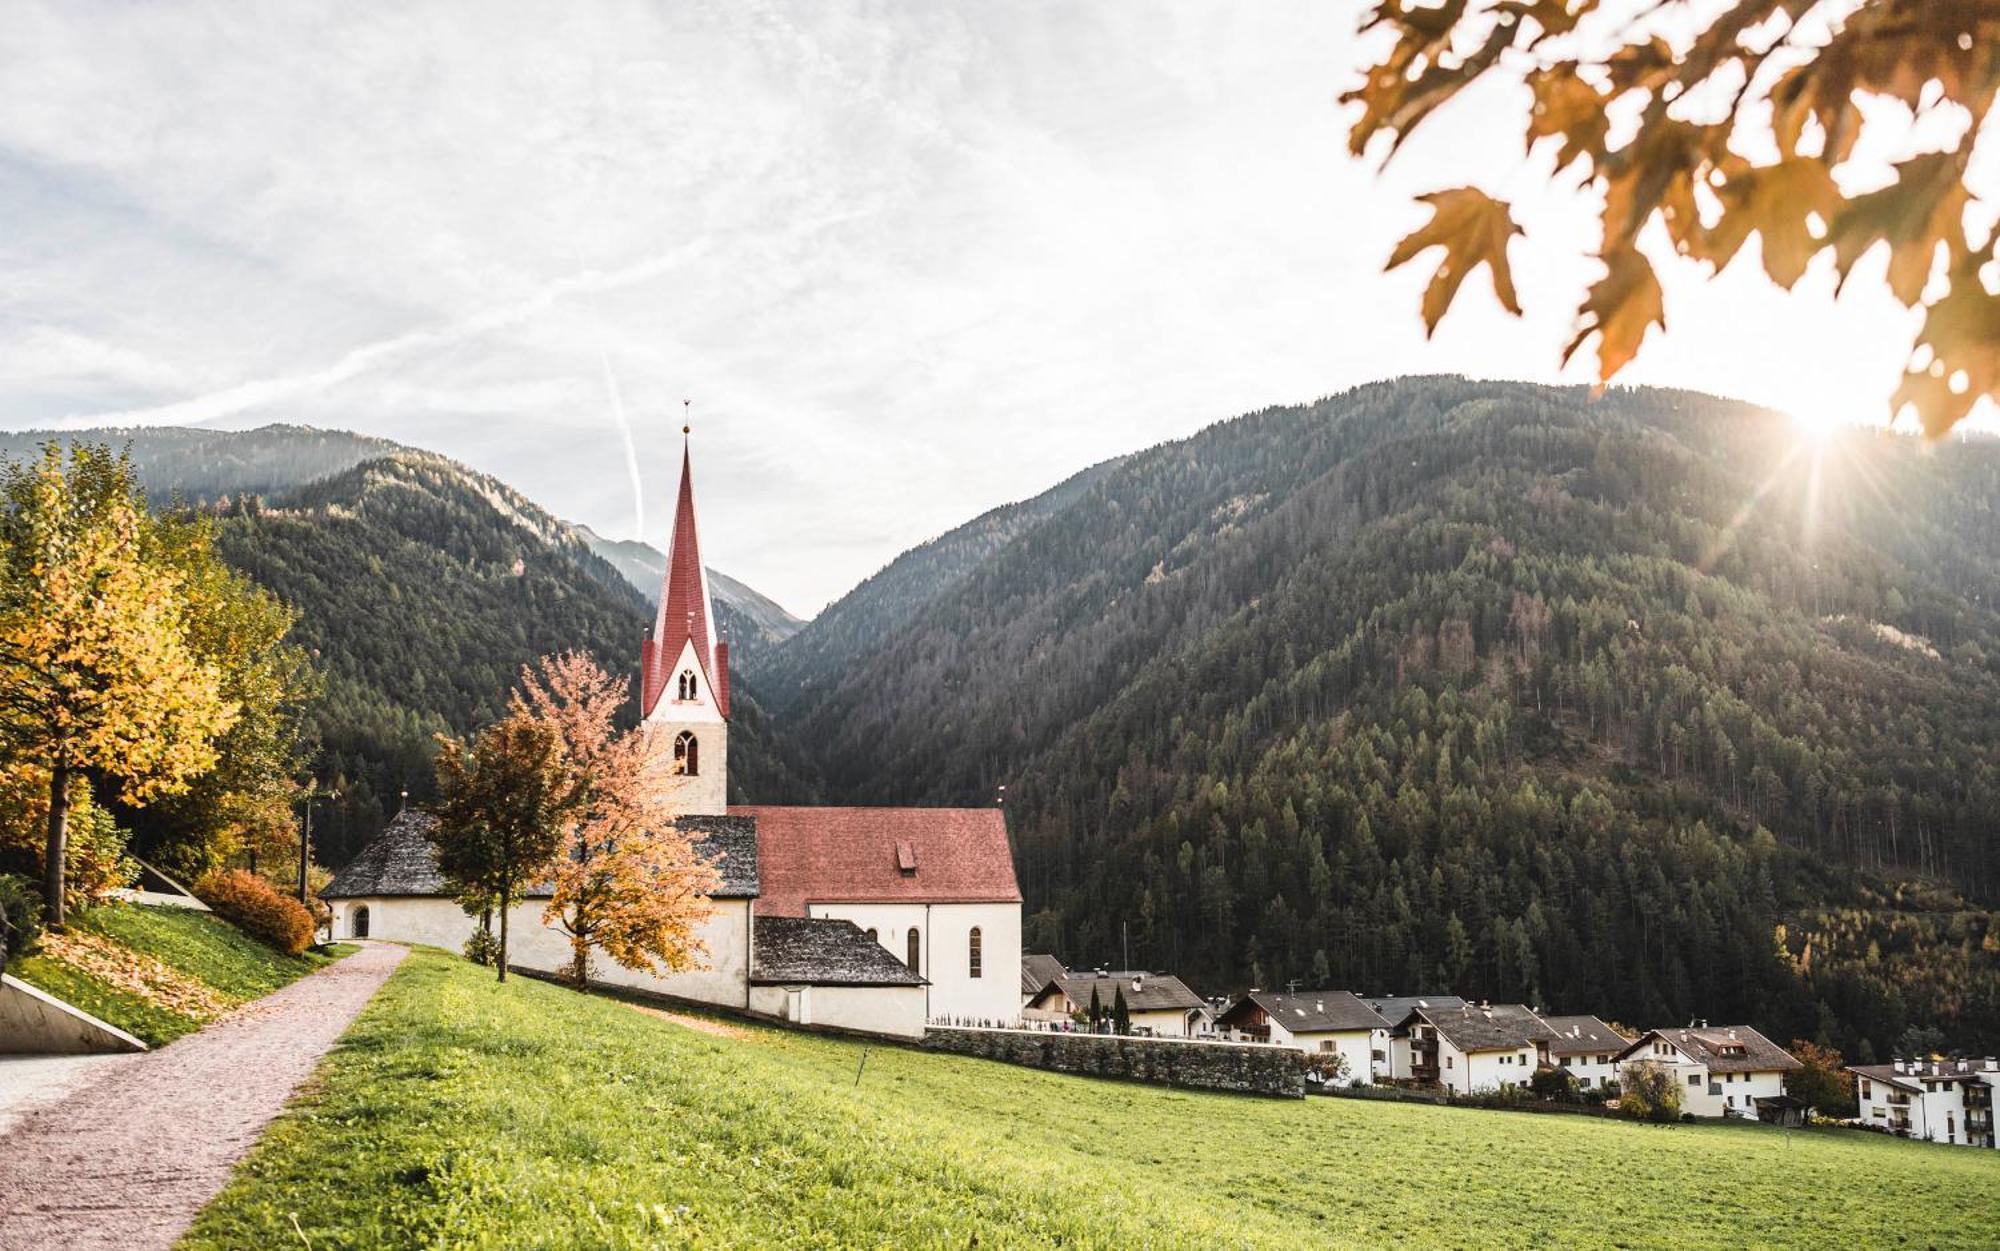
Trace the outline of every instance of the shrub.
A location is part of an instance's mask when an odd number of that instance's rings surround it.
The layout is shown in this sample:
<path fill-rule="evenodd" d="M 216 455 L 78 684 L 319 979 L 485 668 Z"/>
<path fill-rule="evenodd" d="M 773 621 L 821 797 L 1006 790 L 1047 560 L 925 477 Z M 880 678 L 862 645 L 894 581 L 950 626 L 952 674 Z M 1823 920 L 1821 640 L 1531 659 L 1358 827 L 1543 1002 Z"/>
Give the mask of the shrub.
<path fill-rule="evenodd" d="M 193 885 L 194 894 L 218 914 L 291 955 L 302 953 L 314 940 L 315 923 L 308 909 L 296 900 L 278 893 L 262 876 L 243 870 L 212 870 L 202 875 Z"/>
<path fill-rule="evenodd" d="M 10 961 L 29 955 L 39 939 L 41 928 L 41 900 L 33 884 L 26 878 L 10 875 L 0 875 L 0 971 L 4 971 Z"/>
<path fill-rule="evenodd" d="M 1653 1061 L 1643 1060 L 1626 1065 L 1621 1075 L 1620 1111 L 1629 1117 L 1660 1122 L 1674 1122 L 1680 1118 L 1681 1104 L 1681 1085 L 1673 1071 Z"/>
<path fill-rule="evenodd" d="M 493 966 L 499 958 L 499 939 L 489 928 L 481 927 L 475 929 L 463 946 L 463 953 L 468 960 L 483 966 Z"/>
<path fill-rule="evenodd" d="M 1544 1100 L 1570 1102 L 1577 1100 L 1579 1087 L 1575 1076 L 1567 1069 L 1557 1066 L 1544 1066 L 1537 1069 L 1529 1081 L 1529 1088 L 1535 1096 Z"/>

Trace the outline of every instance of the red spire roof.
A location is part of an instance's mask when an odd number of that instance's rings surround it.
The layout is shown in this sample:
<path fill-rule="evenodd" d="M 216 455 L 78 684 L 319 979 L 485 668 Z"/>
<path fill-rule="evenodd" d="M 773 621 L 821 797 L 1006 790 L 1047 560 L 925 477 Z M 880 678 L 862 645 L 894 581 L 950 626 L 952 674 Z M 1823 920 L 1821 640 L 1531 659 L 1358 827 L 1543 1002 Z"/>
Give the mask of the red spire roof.
<path fill-rule="evenodd" d="M 660 605 L 651 637 L 642 646 L 642 715 L 649 715 L 663 693 L 684 646 L 691 641 L 706 689 L 714 693 L 719 711 L 726 716 L 728 711 L 726 675 L 719 673 L 717 650 L 712 638 L 712 602 L 700 552 L 692 490 L 690 455 L 685 440 L 683 462 L 674 526 L 668 551 Z"/>

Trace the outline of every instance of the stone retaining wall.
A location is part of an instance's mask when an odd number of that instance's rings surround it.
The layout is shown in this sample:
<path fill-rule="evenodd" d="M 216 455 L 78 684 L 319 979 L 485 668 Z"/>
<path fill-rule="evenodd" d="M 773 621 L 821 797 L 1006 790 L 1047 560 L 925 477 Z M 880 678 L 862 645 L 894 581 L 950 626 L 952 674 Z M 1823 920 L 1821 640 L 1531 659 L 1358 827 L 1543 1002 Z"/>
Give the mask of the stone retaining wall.
<path fill-rule="evenodd" d="M 1297 1049 L 1267 1045 L 1097 1035 L 1030 1030 L 983 1029 L 930 1025 L 921 1044 L 925 1048 L 1065 1073 L 1130 1080 L 1169 1086 L 1291 1098 L 1304 1098 L 1305 1054 Z"/>

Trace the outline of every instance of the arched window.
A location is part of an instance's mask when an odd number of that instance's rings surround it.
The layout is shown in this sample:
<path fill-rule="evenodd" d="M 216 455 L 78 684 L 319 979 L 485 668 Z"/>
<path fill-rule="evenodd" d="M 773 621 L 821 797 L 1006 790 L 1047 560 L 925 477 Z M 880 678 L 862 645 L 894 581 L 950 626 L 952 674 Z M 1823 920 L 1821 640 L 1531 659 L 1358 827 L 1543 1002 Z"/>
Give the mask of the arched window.
<path fill-rule="evenodd" d="M 921 947 L 919 930 L 913 926 L 908 932 L 907 941 L 907 965 L 913 972 L 919 970 Z"/>
<path fill-rule="evenodd" d="M 687 776 L 695 776 L 699 775 L 698 741 L 691 731 L 682 731 L 675 738 L 673 748 L 673 772 Z"/>
<path fill-rule="evenodd" d="M 878 931 L 874 928 L 870 928 L 865 931 L 867 938 L 871 941 L 879 941 Z"/>
<path fill-rule="evenodd" d="M 692 670 L 684 670 L 679 677 L 677 698 L 684 701 L 696 699 L 698 695 L 698 690 L 696 677 Z"/>
<path fill-rule="evenodd" d="M 969 976 L 976 979 L 982 977 L 982 934 L 979 927 L 972 927 L 969 936 Z"/>
<path fill-rule="evenodd" d="M 352 936 L 356 938 L 367 938 L 369 934 L 369 908 L 364 905 L 356 908 L 353 913 L 351 922 Z"/>

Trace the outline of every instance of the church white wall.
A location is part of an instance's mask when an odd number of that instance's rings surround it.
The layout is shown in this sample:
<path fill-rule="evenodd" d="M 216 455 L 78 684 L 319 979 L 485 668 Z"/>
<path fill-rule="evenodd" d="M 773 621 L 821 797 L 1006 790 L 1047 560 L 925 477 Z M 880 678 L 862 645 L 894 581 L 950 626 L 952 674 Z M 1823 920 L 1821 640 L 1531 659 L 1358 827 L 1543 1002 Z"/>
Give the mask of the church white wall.
<path fill-rule="evenodd" d="M 878 941 L 900 961 L 906 958 L 908 932 L 915 927 L 921 935 L 918 973 L 932 982 L 926 995 L 928 1019 L 984 1022 L 1010 1026 L 1021 1021 L 1020 984 L 1021 928 L 1020 905 L 1012 903 L 921 904 L 815 903 L 807 907 L 810 916 L 849 920 L 864 930 L 875 929 Z M 982 975 L 974 979 L 969 971 L 969 936 L 975 926 L 982 931 Z"/>
<path fill-rule="evenodd" d="M 751 988 L 751 1010 L 799 1024 L 837 1027 L 910 1038 L 921 1038 L 925 1027 L 923 987 L 783 986 L 760 985 Z"/>
<path fill-rule="evenodd" d="M 660 976 L 623 968 L 600 954 L 592 956 L 592 976 L 601 982 L 740 1009 L 745 1003 L 749 957 L 749 903 L 743 899 L 714 901 L 711 914 L 697 930 L 708 948 L 706 969 Z M 436 897 L 378 897 L 332 901 L 335 938 L 354 938 L 355 912 L 364 905 L 369 909 L 369 939 L 438 946 L 457 953 L 478 924 L 451 899 Z M 559 929 L 541 924 L 545 900 L 529 900 L 516 905 L 509 915 L 510 964 L 555 974 L 566 970 L 570 959 L 569 939 Z"/>
<path fill-rule="evenodd" d="M 727 725 L 720 712 L 691 642 L 686 642 L 674 666 L 668 671 L 665 689 L 645 723 L 659 736 L 662 750 L 670 752 L 673 741 L 682 730 L 694 734 L 698 744 L 698 774 L 683 779 L 672 800 L 675 809 L 684 815 L 721 815 L 726 813 Z M 677 698 L 679 674 L 692 671 L 697 677 L 697 696 L 685 700 Z"/>

